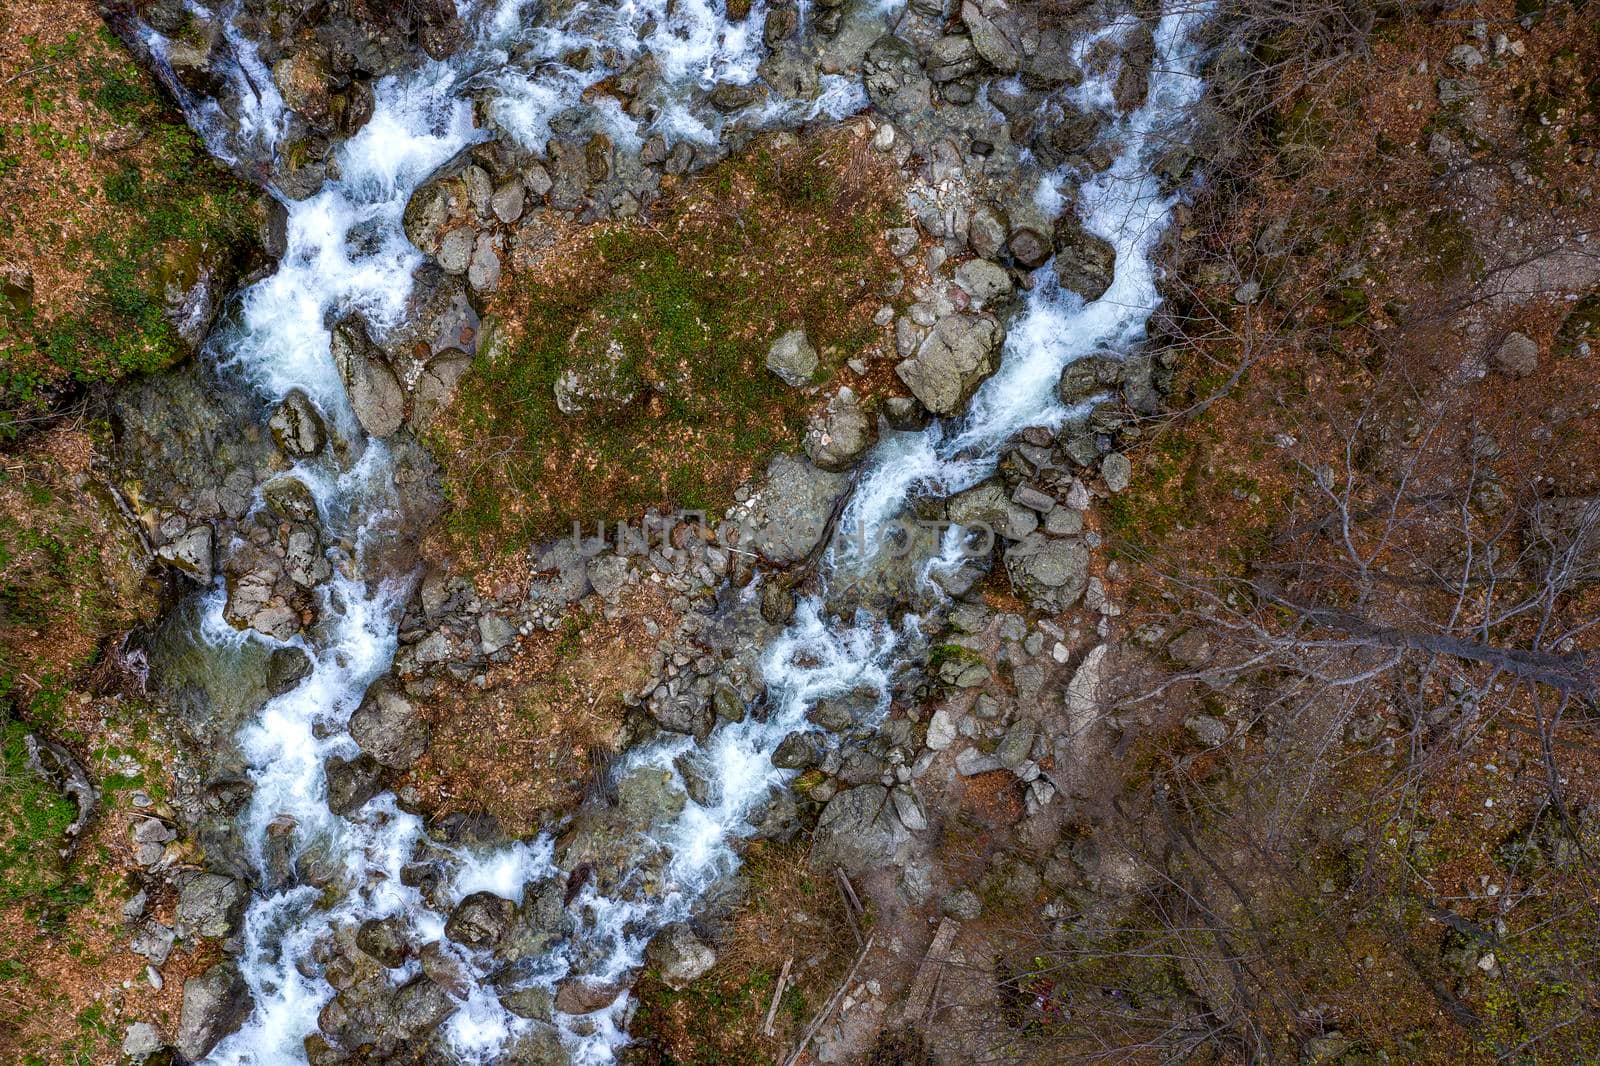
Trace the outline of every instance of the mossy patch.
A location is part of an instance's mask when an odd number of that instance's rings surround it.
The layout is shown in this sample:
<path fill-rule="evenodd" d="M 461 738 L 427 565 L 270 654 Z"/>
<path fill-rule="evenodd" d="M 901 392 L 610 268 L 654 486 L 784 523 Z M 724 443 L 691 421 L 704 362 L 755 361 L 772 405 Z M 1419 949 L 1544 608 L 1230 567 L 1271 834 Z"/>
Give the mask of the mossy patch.
<path fill-rule="evenodd" d="M 883 338 L 870 319 L 897 264 L 882 246 L 881 232 L 900 221 L 899 197 L 883 165 L 848 131 L 791 149 L 758 148 L 693 180 L 652 219 L 612 224 L 574 235 L 555 252 L 521 271 L 495 309 L 505 317 L 504 343 L 483 344 L 454 407 L 432 436 L 453 508 L 447 524 L 458 546 L 507 547 L 566 530 L 570 521 L 623 520 L 652 505 L 712 510 L 727 503 L 735 486 L 773 453 L 797 444 L 808 397 L 765 370 L 766 349 L 781 332 L 802 325 L 824 357 L 819 379 Z M 616 402 L 582 413 L 565 415 L 555 402 L 555 383 L 565 370 L 588 370 L 608 353 L 615 361 L 603 383 Z"/>

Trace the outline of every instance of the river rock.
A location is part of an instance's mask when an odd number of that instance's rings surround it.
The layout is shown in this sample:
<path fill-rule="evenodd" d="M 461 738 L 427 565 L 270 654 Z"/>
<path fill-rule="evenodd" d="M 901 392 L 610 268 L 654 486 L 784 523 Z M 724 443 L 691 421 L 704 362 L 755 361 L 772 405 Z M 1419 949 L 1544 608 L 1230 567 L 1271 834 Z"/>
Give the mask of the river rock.
<path fill-rule="evenodd" d="M 770 562 L 781 566 L 796 563 L 808 556 L 821 542 L 835 503 L 847 487 L 847 478 L 841 474 L 821 470 L 805 460 L 779 454 L 769 463 L 766 480 L 760 489 L 741 510 L 739 517 L 745 536 L 737 546 L 743 549 L 755 551 Z"/>
<path fill-rule="evenodd" d="M 997 481 L 989 481 L 959 493 L 950 500 L 947 513 L 950 521 L 974 531 L 987 530 L 1010 541 L 1020 541 L 1036 530 L 1039 523 L 1035 512 L 1012 501 L 1004 485 Z"/>
<path fill-rule="evenodd" d="M 332 356 L 348 393 L 353 411 L 366 432 L 378 438 L 386 438 L 398 430 L 405 415 L 405 395 L 398 378 L 380 348 L 372 342 L 362 321 L 352 315 L 335 326 L 331 344 Z"/>
<path fill-rule="evenodd" d="M 1006 550 L 1003 560 L 1013 587 L 1023 596 L 1040 609 L 1057 611 L 1069 608 L 1077 602 L 1087 585 L 1090 556 L 1084 541 L 1074 538 L 1051 538 L 1036 532 Z"/>
<path fill-rule="evenodd" d="M 268 421 L 268 427 L 276 443 L 286 454 L 295 459 L 312 457 L 321 451 L 327 437 L 325 424 L 319 411 L 304 391 L 297 388 L 289 391 Z"/>
<path fill-rule="evenodd" d="M 429 740 L 429 728 L 414 706 L 388 682 L 380 681 L 373 684 L 349 722 L 349 733 L 361 748 L 383 766 L 395 769 L 407 769 L 425 752 Z"/>
<path fill-rule="evenodd" d="M 158 548 L 156 552 L 157 557 L 183 573 L 187 574 L 203 585 L 209 585 L 213 576 L 213 534 L 209 525 L 195 525 L 174 540 Z"/>
<path fill-rule="evenodd" d="M 820 469 L 827 471 L 842 471 L 854 463 L 876 441 L 877 431 L 876 423 L 861 407 L 852 390 L 844 388 L 832 397 L 822 411 L 813 415 L 806 430 L 804 445 L 807 454 Z"/>
<path fill-rule="evenodd" d="M 582 976 L 565 979 L 558 985 L 555 1001 L 556 1010 L 565 1014 L 579 1015 L 593 1013 L 611 1005 L 626 988 L 622 984 L 602 982 Z"/>
<path fill-rule="evenodd" d="M 235 878 L 213 873 L 201 873 L 189 879 L 180 891 L 175 918 L 176 931 L 180 937 L 191 941 L 203 938 L 217 938 L 229 936 L 237 926 L 249 896 L 246 886 Z"/>
<path fill-rule="evenodd" d="M 514 903 L 491 892 L 481 891 L 466 896 L 452 912 L 445 926 L 445 934 L 448 939 L 472 948 L 485 948 L 495 946 L 510 925 L 517 909 Z"/>
<path fill-rule="evenodd" d="M 1063 368 L 1057 387 L 1058 396 L 1064 406 L 1073 407 L 1083 403 L 1097 395 L 1115 391 L 1124 379 L 1124 365 L 1122 361 L 1106 356 L 1090 356 L 1074 361 Z"/>
<path fill-rule="evenodd" d="M 803 387 L 810 384 L 819 364 L 818 354 L 803 329 L 792 329 L 778 337 L 770 347 L 766 359 L 766 368 L 792 387 Z"/>
<path fill-rule="evenodd" d="M 780 769 L 801 770 L 807 769 L 817 764 L 821 758 L 820 746 L 815 736 L 805 731 L 793 731 L 787 735 L 774 751 L 771 758 L 774 766 Z"/>
<path fill-rule="evenodd" d="M 197 1061 L 204 1058 L 221 1039 L 238 1028 L 249 1014 L 251 1004 L 248 990 L 235 963 L 229 961 L 218 963 L 200 975 L 187 980 L 184 985 L 176 1047 L 186 1060 Z"/>
<path fill-rule="evenodd" d="M 995 360 L 1003 335 L 1000 325 L 991 317 L 953 314 L 939 321 L 920 347 L 915 357 L 898 364 L 895 372 L 925 407 L 934 414 L 947 415 L 958 413 L 980 383 L 995 371 Z"/>
<path fill-rule="evenodd" d="M 1003 301 L 1011 296 L 1013 287 L 1010 276 L 1002 266 L 987 259 L 972 259 L 958 266 L 955 276 L 958 284 L 969 293 L 979 307 Z"/>
<path fill-rule="evenodd" d="M 1109 287 L 1114 277 L 1115 249 L 1109 242 L 1088 232 L 1076 219 L 1065 217 L 1057 222 L 1055 229 L 1056 248 L 1054 269 L 1059 282 L 1064 289 L 1077 293 L 1087 301 L 1098 299 Z"/>
<path fill-rule="evenodd" d="M 355 935 L 355 942 L 360 950 L 387 968 L 398 968 L 413 954 L 414 948 L 405 919 L 398 915 L 378 919 L 369 919 L 361 923 Z"/>
<path fill-rule="evenodd" d="M 887 788 L 879 784 L 865 784 L 839 793 L 824 807 L 816 828 L 808 861 L 815 870 L 829 870 L 836 866 L 853 875 L 890 864 L 899 845 L 909 839 L 909 833 L 896 814 Z"/>
<path fill-rule="evenodd" d="M 363 753 L 351 760 L 332 755 L 326 762 L 327 800 L 329 808 L 334 814 L 345 815 L 357 810 L 383 789 L 384 769 L 371 755 Z"/>
<path fill-rule="evenodd" d="M 1003 73 L 1013 74 L 1019 71 L 1026 53 L 1037 48 L 1037 30 L 1025 14 L 1024 5 L 1009 4 L 1004 0 L 965 0 L 960 6 L 960 17 L 970 33 L 975 50 L 991 65 Z"/>
<path fill-rule="evenodd" d="M 652 939 L 647 949 L 647 959 L 656 967 L 660 978 L 669 988 L 680 991 L 711 970 L 717 960 L 716 953 L 698 937 L 686 923 L 678 922 L 665 927 Z"/>

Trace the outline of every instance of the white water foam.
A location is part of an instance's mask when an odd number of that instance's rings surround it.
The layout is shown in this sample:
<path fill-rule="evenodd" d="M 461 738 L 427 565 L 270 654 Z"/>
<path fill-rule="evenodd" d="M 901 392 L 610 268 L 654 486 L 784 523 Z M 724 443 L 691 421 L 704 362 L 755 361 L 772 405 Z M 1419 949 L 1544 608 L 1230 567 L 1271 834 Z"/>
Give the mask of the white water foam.
<path fill-rule="evenodd" d="M 358 310 L 379 330 L 398 323 L 419 258 L 398 224 L 409 195 L 433 170 L 479 138 L 466 91 L 489 87 L 489 114 L 504 134 L 541 151 L 557 116 L 580 106 L 582 92 L 608 73 L 598 62 L 582 73 L 554 61 L 575 48 L 609 46 L 629 61 L 644 49 L 653 53 L 667 82 L 649 120 L 640 124 L 614 108 L 584 120 L 634 141 L 652 132 L 711 141 L 729 120 L 695 104 L 696 94 L 718 81 L 749 82 L 762 56 L 756 17 L 734 26 L 714 0 L 632 0 L 615 8 L 580 3 L 560 26 L 527 26 L 534 4 L 503 0 L 464 12 L 480 29 L 464 56 L 380 80 L 373 119 L 338 150 L 339 179 L 308 200 L 287 201 L 289 247 L 277 272 L 244 292 L 219 356 L 270 398 L 303 388 L 349 440 L 361 437 L 330 355 L 329 319 Z M 322 590 L 322 622 L 314 635 L 294 641 L 312 657 L 312 672 L 294 690 L 272 700 L 238 738 L 256 789 L 240 824 L 265 880 L 269 831 L 289 825 L 299 857 L 332 856 L 345 874 L 332 905 L 312 886 L 269 887 L 251 903 L 244 925 L 241 968 L 256 1006 L 246 1025 L 215 1048 L 210 1062 L 263 1065 L 304 1061 L 303 1043 L 333 991 L 314 963 L 315 948 L 337 927 L 403 914 L 423 940 L 441 937 L 444 917 L 400 881 L 400 869 L 424 837 L 420 822 L 382 794 L 348 819 L 328 812 L 322 759 L 357 751 L 344 726 L 368 684 L 390 664 L 406 583 L 372 581 L 360 572 L 359 551 Z M 886 438 L 871 457 L 846 515 L 875 529 L 901 512 L 914 494 L 956 492 L 989 474 L 1005 441 L 1025 425 L 1058 425 L 1074 416 L 1054 400 L 1055 379 L 1070 360 L 1137 344 L 1157 300 L 1151 253 L 1173 206 L 1150 171 L 1150 149 L 1162 129 L 1200 94 L 1187 32 L 1203 14 L 1194 10 L 1161 19 L 1149 100 L 1108 138 L 1122 147 L 1111 169 L 1084 186 L 1084 224 L 1116 246 L 1116 278 L 1105 296 L 1089 304 L 1055 286 L 1047 264 L 1009 333 L 1001 370 L 980 389 L 964 421 Z M 652 931 L 690 914 L 696 901 L 738 866 L 738 843 L 750 833 L 749 818 L 793 775 L 770 764 L 773 750 L 819 700 L 869 687 L 879 693 L 877 715 L 888 709 L 897 657 L 912 655 L 920 640 L 915 616 L 895 627 L 864 612 L 849 621 L 824 616 L 820 594 L 800 602 L 794 621 L 762 657 L 769 714 L 718 728 L 703 750 L 715 772 L 715 795 L 706 806 L 692 801 L 655 836 L 669 857 L 660 893 L 607 899 L 585 887 L 571 909 L 585 916 L 580 940 L 539 961 L 528 981 L 548 987 L 575 969 L 607 981 L 634 973 Z M 261 158 L 277 145 L 285 113 L 264 65 L 229 23 L 230 79 L 246 114 L 229 130 L 213 100 L 184 99 L 192 119 L 222 159 Z M 383 444 L 369 441 L 346 468 L 327 457 L 299 466 L 332 536 L 361 543 L 393 507 L 392 466 Z M 461 850 L 443 904 L 482 890 L 518 900 L 527 881 L 554 873 L 552 840 L 544 838 L 496 851 Z M 478 980 L 445 1029 L 462 1060 L 487 1062 L 529 1024 L 502 1009 L 487 983 L 489 960 L 449 946 Z M 598 1014 L 557 1020 L 577 1062 L 608 1062 L 625 1039 L 626 995 Z M 819 101 L 752 110 L 750 122 L 792 122 L 824 114 L 837 117 L 865 105 L 859 83 L 834 77 Z M 692 741 L 678 737 L 632 752 L 623 765 L 668 768 Z M 203 633 L 217 644 L 245 639 L 223 622 L 221 587 L 206 594 Z M 961 543 L 953 530 L 920 569 L 926 576 L 955 565 Z M 357 254 L 347 237 L 356 230 L 379 238 Z M 150 32 L 144 39 L 159 59 L 168 43 Z M 413 965 L 394 972 L 396 982 L 415 976 Z"/>

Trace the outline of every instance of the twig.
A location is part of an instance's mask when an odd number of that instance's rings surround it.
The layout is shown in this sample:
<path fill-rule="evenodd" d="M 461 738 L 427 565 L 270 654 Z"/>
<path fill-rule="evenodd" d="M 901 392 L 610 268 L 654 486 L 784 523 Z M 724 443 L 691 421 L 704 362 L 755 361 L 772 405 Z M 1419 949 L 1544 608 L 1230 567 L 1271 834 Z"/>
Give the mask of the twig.
<path fill-rule="evenodd" d="M 856 973 L 872 947 L 875 940 L 875 933 L 869 938 L 843 980 L 804 1032 L 799 1043 L 785 1062 L 784 1066 L 795 1066 L 816 1034 L 827 1020 L 853 980 Z"/>
<path fill-rule="evenodd" d="M 863 909 L 842 867 L 836 867 L 836 882 L 845 906 L 847 920 L 856 943 L 859 949 L 863 944 L 863 939 L 857 915 Z"/>
<path fill-rule="evenodd" d="M 763 1031 L 766 1036 L 772 1036 L 776 1015 L 779 1008 L 781 998 L 785 990 L 793 960 L 792 956 L 785 960 L 779 974 L 770 1004 L 764 1020 Z"/>

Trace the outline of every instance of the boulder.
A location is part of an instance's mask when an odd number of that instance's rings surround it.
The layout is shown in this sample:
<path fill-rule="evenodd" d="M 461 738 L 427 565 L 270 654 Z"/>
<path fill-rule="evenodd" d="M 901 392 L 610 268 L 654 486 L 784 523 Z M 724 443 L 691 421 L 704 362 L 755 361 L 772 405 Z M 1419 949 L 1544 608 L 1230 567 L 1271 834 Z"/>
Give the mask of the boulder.
<path fill-rule="evenodd" d="M 1013 290 L 1010 276 L 1004 268 L 992 261 L 982 258 L 970 260 L 960 265 L 955 272 L 956 281 L 980 307 L 1009 299 Z"/>
<path fill-rule="evenodd" d="M 285 105 L 314 125 L 323 125 L 330 115 L 330 58 L 327 50 L 319 45 L 309 45 L 277 61 L 272 68 L 273 78 Z"/>
<path fill-rule="evenodd" d="M 829 870 L 837 866 L 853 875 L 890 864 L 899 845 L 909 839 L 909 832 L 897 816 L 887 788 L 880 784 L 865 784 L 838 793 L 825 806 L 818 821 L 808 862 L 815 870 Z"/>
<path fill-rule="evenodd" d="M 1038 528 L 1038 517 L 1034 511 L 1012 501 L 1003 484 L 997 481 L 989 481 L 959 493 L 949 501 L 947 513 L 949 520 L 970 530 L 979 531 L 986 529 L 995 535 L 1011 541 L 1021 541 Z"/>
<path fill-rule="evenodd" d="M 1537 370 L 1539 359 L 1539 350 L 1537 342 L 1521 332 L 1511 332 L 1496 349 L 1491 358 L 1491 363 L 1495 369 L 1509 376 L 1521 378 L 1529 376 Z"/>
<path fill-rule="evenodd" d="M 815 736 L 805 731 L 793 731 L 787 735 L 774 751 L 771 758 L 774 766 L 780 769 L 802 770 L 807 769 L 817 764 L 821 758 L 820 746 Z"/>
<path fill-rule="evenodd" d="M 180 1054 L 188 1061 L 198 1061 L 204 1058 L 223 1037 L 238 1029 L 250 1012 L 251 1006 L 248 989 L 235 962 L 220 962 L 198 976 L 188 979 L 184 984 L 176 1046 Z"/>
<path fill-rule="evenodd" d="M 1025 54 L 1037 48 L 1037 30 L 1025 13 L 1025 6 L 1008 4 L 1005 0 L 964 0 L 960 7 L 961 20 L 966 25 L 977 53 L 992 66 L 1007 75 L 1020 71 Z"/>
<path fill-rule="evenodd" d="M 827 471 L 842 471 L 851 465 L 872 446 L 877 436 L 876 422 L 861 407 L 851 389 L 844 388 L 832 397 L 822 411 L 815 413 L 809 421 L 804 440 L 805 451 L 818 468 Z"/>
<path fill-rule="evenodd" d="M 939 321 L 920 347 L 916 356 L 899 364 L 895 372 L 924 406 L 935 415 L 951 415 L 959 412 L 981 382 L 993 373 L 1003 334 L 1000 325 L 991 317 L 953 314 Z"/>
<path fill-rule="evenodd" d="M 647 949 L 647 960 L 656 967 L 660 978 L 669 988 L 680 991 L 712 969 L 717 960 L 716 953 L 698 937 L 686 923 L 678 922 L 663 928 L 651 941 Z"/>
<path fill-rule="evenodd" d="M 388 682 L 380 681 L 373 684 L 350 720 L 349 732 L 361 748 L 383 766 L 393 769 L 407 769 L 425 752 L 430 738 L 428 726 L 412 704 Z"/>
<path fill-rule="evenodd" d="M 180 937 L 191 941 L 203 938 L 217 938 L 229 936 L 237 926 L 248 898 L 248 888 L 240 881 L 222 874 L 202 873 L 189 879 L 180 891 L 175 918 L 176 931 Z"/>
<path fill-rule="evenodd" d="M 1098 395 L 1114 392 L 1123 381 L 1124 365 L 1122 361 L 1104 356 L 1089 356 L 1068 364 L 1062 371 L 1057 388 L 1059 400 L 1067 407 L 1075 407 Z"/>
<path fill-rule="evenodd" d="M 803 329 L 791 329 L 776 339 L 769 349 L 766 359 L 766 367 L 787 384 L 794 387 L 802 387 L 810 384 L 819 364 L 818 354 Z"/>
<path fill-rule="evenodd" d="M 361 923 L 356 932 L 355 941 L 360 950 L 387 968 L 398 968 L 415 952 L 409 929 L 403 917 L 396 915 L 379 919 L 369 919 Z"/>
<path fill-rule="evenodd" d="M 177 538 L 158 548 L 156 552 L 157 557 L 183 573 L 187 574 L 203 585 L 209 585 L 213 577 L 213 533 L 208 525 L 194 525 Z"/>
<path fill-rule="evenodd" d="M 326 761 L 327 799 L 328 807 L 334 814 L 345 815 L 357 810 L 382 790 L 384 769 L 370 754 L 360 754 L 352 760 L 333 756 Z"/>
<path fill-rule="evenodd" d="M 310 458 L 322 450 L 327 438 L 325 423 L 316 407 L 305 392 L 297 388 L 289 391 L 268 421 L 268 427 L 277 445 L 292 459 Z"/>
<path fill-rule="evenodd" d="M 848 479 L 841 474 L 821 470 L 805 460 L 779 454 L 769 464 L 765 482 L 743 510 L 741 548 L 755 551 L 770 562 L 781 566 L 796 563 L 807 557 L 822 541 L 835 503 L 847 487 Z"/>
<path fill-rule="evenodd" d="M 474 948 L 492 947 L 499 941 L 511 924 L 517 908 L 513 902 L 487 891 L 468 894 L 452 912 L 445 926 L 445 936 L 452 941 Z"/>
<path fill-rule="evenodd" d="M 1077 293 L 1087 301 L 1098 299 L 1109 287 L 1114 277 L 1115 249 L 1109 242 L 1090 233 L 1076 219 L 1064 218 L 1055 225 L 1055 254 L 1054 269 L 1060 285 L 1065 289 Z"/>
<path fill-rule="evenodd" d="M 1051 538 L 1036 532 L 1006 550 L 1004 564 L 1014 589 L 1037 608 L 1052 611 L 1065 610 L 1076 603 L 1087 586 L 1090 557 L 1089 550 L 1082 540 L 1074 538 Z"/>
<path fill-rule="evenodd" d="M 364 322 L 353 316 L 343 320 L 334 327 L 331 344 L 333 360 L 345 385 L 352 409 L 364 430 L 374 437 L 388 438 L 399 429 L 405 415 L 405 393 L 395 372 L 380 348 L 370 340 Z"/>
<path fill-rule="evenodd" d="M 626 988 L 622 984 L 603 982 L 580 976 L 566 979 L 558 985 L 555 1001 L 556 1010 L 565 1014 L 579 1015 L 592 1013 L 610 1006 Z"/>

